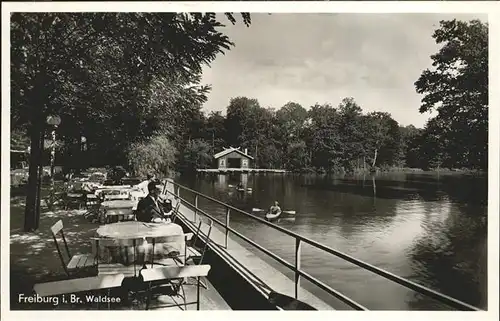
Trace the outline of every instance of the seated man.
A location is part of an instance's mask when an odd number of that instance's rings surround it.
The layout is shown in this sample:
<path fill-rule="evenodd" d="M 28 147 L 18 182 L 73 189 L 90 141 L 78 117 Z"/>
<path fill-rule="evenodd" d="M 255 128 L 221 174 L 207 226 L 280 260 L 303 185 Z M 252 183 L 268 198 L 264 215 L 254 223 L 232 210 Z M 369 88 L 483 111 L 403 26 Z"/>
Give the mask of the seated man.
<path fill-rule="evenodd" d="M 144 199 L 140 200 L 137 206 L 137 214 L 136 216 L 138 221 L 147 222 L 169 222 L 170 220 L 166 215 L 160 204 L 158 199 L 160 192 L 156 185 L 157 184 L 153 182 L 151 182 L 147 185 L 149 193 Z"/>

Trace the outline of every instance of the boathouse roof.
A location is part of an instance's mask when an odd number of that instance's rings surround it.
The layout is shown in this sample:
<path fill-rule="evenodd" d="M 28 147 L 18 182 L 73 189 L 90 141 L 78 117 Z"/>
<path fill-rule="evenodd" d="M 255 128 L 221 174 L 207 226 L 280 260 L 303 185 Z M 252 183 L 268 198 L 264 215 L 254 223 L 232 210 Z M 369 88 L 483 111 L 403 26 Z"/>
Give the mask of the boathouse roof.
<path fill-rule="evenodd" d="M 249 159 L 252 159 L 253 161 L 253 157 L 247 154 L 247 153 L 240 150 L 240 147 L 236 148 L 232 147 L 228 148 L 226 148 L 222 151 L 214 155 L 214 158 L 217 159 L 227 155 L 232 152 L 235 152 Z"/>

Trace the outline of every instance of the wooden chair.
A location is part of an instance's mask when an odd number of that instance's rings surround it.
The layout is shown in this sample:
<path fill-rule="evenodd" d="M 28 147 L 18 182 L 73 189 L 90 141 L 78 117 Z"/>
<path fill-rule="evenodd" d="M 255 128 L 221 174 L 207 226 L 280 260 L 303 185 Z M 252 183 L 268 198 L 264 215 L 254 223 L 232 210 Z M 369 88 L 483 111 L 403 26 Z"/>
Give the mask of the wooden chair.
<path fill-rule="evenodd" d="M 176 205 L 176 206 L 173 210 L 171 216 L 171 220 L 174 224 L 176 217 L 177 219 L 177 216 L 179 212 L 180 204 L 181 206 L 180 200 Z"/>
<path fill-rule="evenodd" d="M 103 213 L 104 217 L 104 223 L 106 224 L 124 221 L 128 221 L 135 220 L 135 214 L 132 208 L 115 208 L 111 209 L 107 209 L 105 213 Z"/>
<path fill-rule="evenodd" d="M 64 234 L 63 227 L 63 223 L 61 219 L 51 227 L 52 236 L 60 259 L 62 263 L 64 270 L 69 277 L 74 272 L 79 272 L 84 269 L 91 268 L 96 266 L 96 260 L 95 255 L 91 254 L 79 254 L 72 256 L 70 253 L 69 248 Z M 66 250 L 67 262 L 66 262 L 61 249 L 57 240 L 58 233 L 60 234 L 63 241 L 65 250 Z"/>
<path fill-rule="evenodd" d="M 35 284 L 34 289 L 35 293 L 42 297 L 53 297 L 66 294 L 73 294 L 85 292 L 101 292 L 102 290 L 106 290 L 109 297 L 111 289 L 121 287 L 123 281 L 125 276 L 122 274 L 115 274 L 113 275 L 102 275 L 91 277 L 82 278 L 67 280 L 43 283 Z M 108 310 L 110 307 L 110 303 L 108 300 Z M 97 303 L 97 307 L 99 308 L 99 303 Z"/>
<path fill-rule="evenodd" d="M 187 250 L 188 252 L 186 261 L 191 260 L 191 261 L 198 260 L 201 262 L 203 259 L 206 251 L 210 242 L 210 237 L 211 231 L 213 227 L 213 222 L 211 219 L 207 219 L 208 221 L 207 226 L 208 224 L 208 230 L 205 236 L 205 241 L 202 247 L 197 246 L 196 242 L 198 238 L 200 238 L 201 228 L 203 221 L 200 217 L 200 221 L 197 228 L 196 232 L 191 240 L 187 244 Z"/>
<path fill-rule="evenodd" d="M 85 205 L 87 208 L 88 209 L 92 209 L 98 207 L 100 204 L 99 198 L 94 194 L 91 194 L 89 193 L 85 195 Z"/>
<path fill-rule="evenodd" d="M 200 247 L 196 244 L 197 239 L 200 238 L 201 228 L 203 221 L 200 216 L 200 221 L 197 228 L 196 232 L 189 242 L 187 242 L 186 245 L 187 252 L 185 262 L 186 265 L 198 265 L 202 264 L 207 249 L 210 242 L 210 237 L 213 226 L 213 222 L 211 219 L 207 219 L 208 230 L 204 241 L 204 245 Z M 201 282 L 201 284 L 204 288 L 208 289 L 208 282 Z"/>
<path fill-rule="evenodd" d="M 84 214 L 85 218 L 94 220 L 98 221 L 97 220 L 99 216 L 100 206 L 100 199 L 94 194 L 86 194 L 85 197 L 85 206 L 88 212 Z"/>
<path fill-rule="evenodd" d="M 199 265 L 195 266 L 172 266 L 159 268 L 147 269 L 141 271 L 141 275 L 143 279 L 148 285 L 146 304 L 146 309 L 148 311 L 153 297 L 154 285 L 156 283 L 161 283 L 165 284 L 165 282 L 170 285 L 170 292 L 165 293 L 170 296 L 176 304 L 171 304 L 162 307 L 171 307 L 176 306 L 182 309 L 180 304 L 175 301 L 174 297 L 180 297 L 183 299 L 185 308 L 187 311 L 187 306 L 190 305 L 196 304 L 197 310 L 200 310 L 200 277 L 206 277 L 210 269 L 210 265 Z M 196 301 L 188 302 L 185 293 L 183 280 L 186 278 L 196 278 L 197 282 L 196 284 L 197 288 Z"/>
<path fill-rule="evenodd" d="M 123 274 L 127 277 L 138 277 L 140 269 L 144 267 L 144 253 L 140 253 L 138 251 L 138 247 L 144 245 L 144 238 L 117 239 L 105 238 L 91 238 L 93 250 L 93 252 L 98 259 L 96 263 L 98 275 Z M 107 251 L 108 259 L 106 263 L 101 258 L 103 247 Z M 113 258 L 117 256 L 117 254 L 121 254 L 121 259 L 124 259 L 124 262 L 112 262 Z M 129 256 L 129 249 L 133 247 L 133 255 L 131 260 Z M 142 254 L 143 257 L 142 261 L 140 258 Z"/>
<path fill-rule="evenodd" d="M 85 206 L 85 194 L 81 193 L 66 193 L 63 198 L 64 208 L 66 210 L 75 208 L 80 209 Z"/>
<path fill-rule="evenodd" d="M 152 245 L 150 256 L 152 260 L 147 264 L 151 264 L 151 268 L 153 268 L 154 264 L 163 265 L 168 265 L 172 260 L 176 265 L 179 261 L 183 266 L 187 257 L 187 242 L 193 237 L 193 233 L 187 233 L 180 235 L 165 236 L 157 237 L 145 237 L 147 243 Z M 157 260 L 156 261 L 154 253 L 157 244 L 170 244 L 175 244 L 184 243 L 184 253 L 180 253 L 179 251 L 173 251 L 167 254 L 165 258 Z"/>

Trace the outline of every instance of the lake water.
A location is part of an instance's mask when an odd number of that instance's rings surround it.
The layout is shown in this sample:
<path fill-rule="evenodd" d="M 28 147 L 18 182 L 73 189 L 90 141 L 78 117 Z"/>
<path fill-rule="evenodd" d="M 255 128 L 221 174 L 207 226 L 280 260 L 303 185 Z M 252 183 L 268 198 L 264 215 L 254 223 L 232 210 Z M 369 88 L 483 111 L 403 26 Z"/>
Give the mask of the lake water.
<path fill-rule="evenodd" d="M 282 209 L 296 211 L 295 219 L 281 219 L 276 224 L 383 269 L 478 307 L 486 309 L 487 223 L 487 176 L 482 177 L 454 174 L 418 173 L 391 173 L 365 177 L 296 176 L 276 174 L 242 175 L 210 175 L 178 179 L 179 183 L 249 212 L 254 208 L 268 208 L 274 200 L 278 200 Z M 302 269 L 371 310 L 432 310 L 451 309 L 435 301 L 347 262 L 307 245 L 302 246 Z M 294 260 L 294 239 L 240 214 L 231 213 L 230 226 L 293 264 Z M 304 286 L 338 309 L 349 309 L 307 281 L 302 281 Z M 200 199 L 199 206 L 224 222 L 224 209 L 213 203 Z M 238 193 L 234 187 L 240 180 L 248 187 L 253 188 L 252 192 Z M 270 260 L 274 265 L 291 277 L 293 273 Z M 263 212 L 254 214 L 265 216 Z"/>

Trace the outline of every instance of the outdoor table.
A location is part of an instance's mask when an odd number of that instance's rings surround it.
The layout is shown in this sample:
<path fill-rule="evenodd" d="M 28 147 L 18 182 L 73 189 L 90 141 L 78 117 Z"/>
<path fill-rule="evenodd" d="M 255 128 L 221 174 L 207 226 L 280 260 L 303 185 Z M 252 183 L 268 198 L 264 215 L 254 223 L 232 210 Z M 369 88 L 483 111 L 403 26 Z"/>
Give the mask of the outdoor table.
<path fill-rule="evenodd" d="M 101 206 L 106 209 L 120 209 L 135 208 L 137 205 L 137 201 L 131 200 L 113 200 L 109 201 L 105 201 L 101 203 Z"/>
<path fill-rule="evenodd" d="M 118 190 L 129 189 L 133 186 L 127 185 L 104 185 L 100 187 L 99 190 Z"/>
<path fill-rule="evenodd" d="M 98 236 L 102 238 L 125 239 L 153 237 L 179 236 L 178 241 L 169 243 L 165 243 L 155 244 L 155 248 L 154 253 L 156 261 L 162 258 L 169 257 L 173 255 L 179 255 L 184 253 L 185 242 L 183 229 L 180 225 L 173 223 L 147 223 L 135 221 L 122 222 L 104 225 L 99 227 L 96 232 Z M 121 249 L 108 249 L 108 251 L 104 251 L 108 256 L 104 255 L 101 259 L 106 260 L 111 259 L 112 263 L 117 263 L 132 262 L 128 259 L 134 256 L 134 249 L 129 248 L 125 255 Z M 150 261 L 152 249 L 152 244 L 147 244 L 137 247 L 136 253 L 146 253 L 146 261 Z M 136 261 L 142 261 L 145 257 L 141 254 L 136 256 Z"/>
<path fill-rule="evenodd" d="M 99 196 L 99 195 L 103 194 L 112 193 L 119 193 L 128 194 L 129 190 L 131 190 L 132 187 L 127 185 L 128 186 L 101 186 L 95 190 L 95 194 Z"/>
<path fill-rule="evenodd" d="M 104 196 L 104 200 L 128 200 L 130 197 L 130 195 L 128 194 L 105 194 Z"/>
<path fill-rule="evenodd" d="M 124 216 L 124 218 L 127 216 L 133 216 L 134 214 L 133 212 L 137 207 L 138 202 L 133 200 L 111 200 L 109 201 L 105 201 L 101 203 L 101 210 L 102 208 L 101 215 L 99 221 L 103 223 L 108 221 L 108 216 Z"/>
<path fill-rule="evenodd" d="M 143 198 L 147 196 L 142 190 L 134 190 L 130 191 L 130 197 L 131 199 L 137 201 L 141 199 L 139 198 Z"/>

